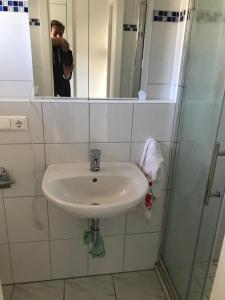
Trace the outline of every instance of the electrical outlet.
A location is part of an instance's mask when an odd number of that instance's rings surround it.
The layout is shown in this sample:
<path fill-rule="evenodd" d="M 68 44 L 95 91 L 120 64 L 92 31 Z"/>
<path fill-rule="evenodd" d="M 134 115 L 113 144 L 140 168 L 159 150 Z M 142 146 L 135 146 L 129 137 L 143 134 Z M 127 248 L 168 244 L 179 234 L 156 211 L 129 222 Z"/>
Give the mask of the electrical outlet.
<path fill-rule="evenodd" d="M 26 131 L 27 129 L 27 117 L 25 116 L 13 116 L 11 117 L 10 118 L 11 126 L 11 130 L 13 130 Z"/>

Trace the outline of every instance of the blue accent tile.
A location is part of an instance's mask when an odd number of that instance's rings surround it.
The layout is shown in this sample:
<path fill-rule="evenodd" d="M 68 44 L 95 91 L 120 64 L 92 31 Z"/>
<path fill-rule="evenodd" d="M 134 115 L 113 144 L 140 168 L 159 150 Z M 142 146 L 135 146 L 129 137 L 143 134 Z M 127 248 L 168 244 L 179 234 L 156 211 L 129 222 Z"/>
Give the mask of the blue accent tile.
<path fill-rule="evenodd" d="M 160 21 L 162 21 L 163 19 L 160 15 L 158 19 Z"/>
<path fill-rule="evenodd" d="M 13 1 L 13 5 L 16 6 L 18 6 L 18 1 Z"/>
<path fill-rule="evenodd" d="M 22 7 L 24 6 L 24 3 L 21 1 L 19 1 L 19 6 Z"/>
<path fill-rule="evenodd" d="M 168 22 L 171 22 L 172 20 L 171 16 L 170 18 L 169 16 L 167 19 Z"/>
<path fill-rule="evenodd" d="M 24 7 L 24 12 L 28 13 L 26 12 L 28 12 L 28 7 Z"/>
<path fill-rule="evenodd" d="M 167 16 L 167 11 L 164 11 L 163 14 L 163 16 Z"/>
<path fill-rule="evenodd" d="M 13 6 L 13 1 L 8 1 L 8 5 L 11 6 Z"/>
<path fill-rule="evenodd" d="M 154 16 L 154 21 L 158 21 L 159 17 L 158 16 Z"/>
<path fill-rule="evenodd" d="M 159 11 L 159 16 L 163 16 L 163 11 Z"/>
<path fill-rule="evenodd" d="M 3 11 L 8 11 L 8 7 L 7 6 L 3 6 Z"/>
<path fill-rule="evenodd" d="M 176 17 L 172 17 L 172 22 L 176 22 Z"/>
<path fill-rule="evenodd" d="M 3 5 L 3 3 L 4 2 L 0 1 L 0 5 Z"/>
<path fill-rule="evenodd" d="M 0 7 L 0 11 L 3 11 L 3 7 L 1 5 Z"/>
<path fill-rule="evenodd" d="M 18 12 L 18 7 L 14 7 L 14 12 Z"/>
<path fill-rule="evenodd" d="M 176 12 L 172 12 L 172 16 L 175 17 L 176 17 Z"/>

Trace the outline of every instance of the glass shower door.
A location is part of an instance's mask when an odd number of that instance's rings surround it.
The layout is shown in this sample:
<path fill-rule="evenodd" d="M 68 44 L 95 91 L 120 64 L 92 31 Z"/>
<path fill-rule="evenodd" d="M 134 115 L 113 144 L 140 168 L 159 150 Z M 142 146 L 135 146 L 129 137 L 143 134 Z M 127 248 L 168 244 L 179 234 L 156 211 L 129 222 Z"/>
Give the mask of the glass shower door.
<path fill-rule="evenodd" d="M 205 196 L 214 148 L 218 138 L 218 130 L 224 97 L 225 69 L 225 5 L 224 0 L 198 0 L 195 4 L 193 25 L 191 35 L 187 69 L 184 87 L 184 93 L 178 143 L 178 150 L 169 207 L 161 259 L 178 294 L 180 299 L 198 300 L 202 299 L 204 287 L 208 284 L 206 280 L 209 274 L 209 267 L 216 234 L 218 228 L 223 200 L 223 189 L 220 190 L 221 197 L 211 197 L 209 205 L 205 206 Z M 225 170 L 223 176 L 225 177 Z"/>

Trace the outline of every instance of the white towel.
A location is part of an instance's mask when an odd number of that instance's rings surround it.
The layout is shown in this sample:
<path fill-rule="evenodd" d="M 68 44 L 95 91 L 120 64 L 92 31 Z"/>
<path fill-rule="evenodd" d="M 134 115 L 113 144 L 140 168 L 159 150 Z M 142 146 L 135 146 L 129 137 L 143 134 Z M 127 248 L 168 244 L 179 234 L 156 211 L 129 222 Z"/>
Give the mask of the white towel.
<path fill-rule="evenodd" d="M 162 190 L 164 173 L 164 160 L 161 152 L 160 147 L 156 140 L 152 138 L 151 138 L 146 141 L 143 152 L 141 160 L 139 164 L 140 167 L 146 176 L 149 182 L 149 190 L 144 203 L 144 208 L 145 214 L 148 220 L 150 220 L 153 201 L 157 199 L 161 194 Z"/>

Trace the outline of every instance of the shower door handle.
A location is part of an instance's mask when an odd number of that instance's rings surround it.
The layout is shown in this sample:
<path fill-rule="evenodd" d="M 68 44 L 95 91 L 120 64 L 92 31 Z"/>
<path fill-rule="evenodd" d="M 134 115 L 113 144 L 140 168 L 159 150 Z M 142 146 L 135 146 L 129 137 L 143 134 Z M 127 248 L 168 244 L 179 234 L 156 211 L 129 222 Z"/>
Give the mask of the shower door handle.
<path fill-rule="evenodd" d="M 214 148 L 211 162 L 209 174 L 207 184 L 204 201 L 205 205 L 209 205 L 210 198 L 214 197 L 219 198 L 221 198 L 221 194 L 219 191 L 213 192 L 212 191 L 213 182 L 216 168 L 218 157 L 223 156 L 225 156 L 225 151 L 220 151 L 220 143 L 216 143 Z"/>

